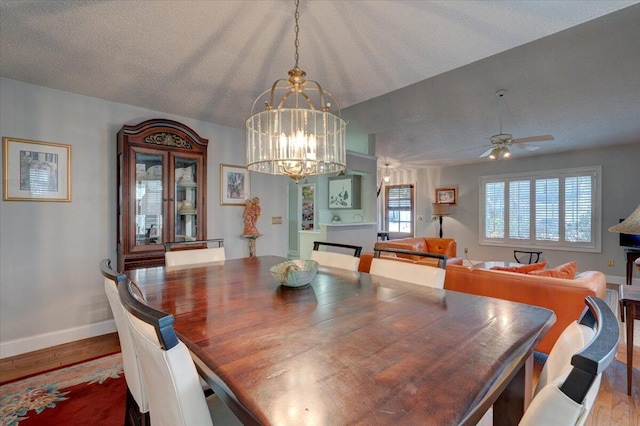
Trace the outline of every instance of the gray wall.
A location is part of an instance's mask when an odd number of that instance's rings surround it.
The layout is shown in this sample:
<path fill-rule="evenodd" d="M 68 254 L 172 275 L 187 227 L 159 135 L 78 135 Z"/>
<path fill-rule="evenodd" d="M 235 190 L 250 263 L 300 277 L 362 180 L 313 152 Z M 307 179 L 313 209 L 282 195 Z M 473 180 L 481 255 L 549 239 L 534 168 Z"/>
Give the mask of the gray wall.
<path fill-rule="evenodd" d="M 602 253 L 587 253 L 544 249 L 543 255 L 551 267 L 576 259 L 579 271 L 600 270 L 608 276 L 611 283 L 625 276 L 625 265 L 624 250 L 619 245 L 619 235 L 608 232 L 608 228 L 629 215 L 640 203 L 640 140 L 637 144 L 617 146 L 601 149 L 586 150 L 555 155 L 535 156 L 522 159 L 512 158 L 508 160 L 490 161 L 460 166 L 422 169 L 418 171 L 418 189 L 417 214 L 424 214 L 426 221 L 418 223 L 417 235 L 437 236 L 439 228 L 436 220 L 430 220 L 435 187 L 458 186 L 458 204 L 451 207 L 451 215 L 443 219 L 444 236 L 457 239 L 458 256 L 464 256 L 463 247 L 469 248 L 469 259 L 474 260 L 509 260 L 513 258 L 513 248 L 478 245 L 479 180 L 481 176 L 602 165 Z M 607 259 L 614 259 L 614 267 L 607 267 Z M 635 278 L 640 274 L 636 271 Z"/>
<path fill-rule="evenodd" d="M 359 212 L 364 216 L 364 221 L 376 221 L 377 208 L 375 196 L 376 157 L 366 154 L 349 150 L 346 157 L 347 167 L 346 173 L 361 172 L 369 175 L 363 177 L 362 188 L 361 208 L 353 211 L 333 211 L 328 209 L 328 178 L 337 175 L 333 174 L 307 177 L 303 182 L 316 184 L 316 231 L 320 230 L 319 224 L 330 222 L 331 214 L 344 214 L 346 221 L 354 221 L 351 217 L 354 211 Z M 296 259 L 300 254 L 298 236 L 298 184 L 290 180 L 289 185 L 289 256 Z M 358 138 L 354 132 L 353 137 L 357 140 L 362 138 Z M 351 139 L 349 139 L 349 148 L 351 148 Z"/>
<path fill-rule="evenodd" d="M 220 205 L 219 183 L 221 163 L 245 165 L 245 131 L 136 107 L 27 84 L 3 78 L 0 82 L 0 134 L 4 136 L 66 144 L 72 147 L 72 203 L 1 201 L 0 209 L 0 357 L 10 356 L 14 348 L 37 349 L 34 344 L 47 346 L 115 330 L 98 268 L 98 260 L 109 257 L 116 261 L 116 134 L 123 124 L 134 124 L 150 118 L 168 118 L 184 123 L 209 140 L 208 157 L 208 202 L 207 229 L 209 238 L 224 237 L 227 258 L 247 257 L 249 252 L 247 241 L 239 237 L 243 228 L 242 207 Z M 287 178 L 251 173 L 251 195 L 261 197 L 262 214 L 256 226 L 263 235 L 257 242 L 257 255 L 273 254 L 287 256 L 288 229 Z M 271 225 L 271 216 L 283 217 L 283 225 Z"/>
<path fill-rule="evenodd" d="M 242 207 L 219 205 L 219 163 L 245 165 L 244 131 L 136 107 L 36 86 L 2 78 L 0 82 L 0 135 L 72 145 L 72 203 L 0 201 L 0 357 L 12 355 L 14 350 L 28 351 L 114 330 L 98 267 L 99 259 L 109 257 L 115 260 L 116 242 L 116 184 L 115 137 L 122 124 L 134 124 L 150 118 L 170 118 L 184 123 L 209 140 L 208 175 L 208 238 L 224 237 L 228 259 L 248 256 L 248 243 L 239 236 L 242 231 Z M 444 234 L 458 240 L 459 256 L 467 246 L 471 260 L 511 259 L 512 249 L 478 245 L 478 179 L 483 175 L 596 165 L 601 165 L 603 172 L 603 253 L 581 253 L 545 250 L 545 258 L 553 265 L 576 259 L 580 270 L 598 269 L 610 276 L 624 277 L 623 251 L 618 245 L 618 235 L 606 232 L 607 228 L 633 211 L 640 201 L 640 142 L 634 145 L 556 155 L 443 168 L 431 168 L 408 173 L 416 183 L 417 215 L 424 215 L 424 221 L 417 222 L 416 235 L 437 235 L 437 223 L 431 220 L 431 205 L 434 187 L 456 185 L 459 190 L 459 203 L 444 220 Z M 288 243 L 289 180 L 285 177 L 251 174 L 252 195 L 261 197 L 262 214 L 258 222 L 258 230 L 264 235 L 257 241 L 257 254 L 287 255 Z M 400 169 L 392 172 L 394 184 L 407 179 Z M 273 216 L 283 217 L 282 225 L 270 225 Z M 615 259 L 615 268 L 606 267 L 607 259 Z"/>

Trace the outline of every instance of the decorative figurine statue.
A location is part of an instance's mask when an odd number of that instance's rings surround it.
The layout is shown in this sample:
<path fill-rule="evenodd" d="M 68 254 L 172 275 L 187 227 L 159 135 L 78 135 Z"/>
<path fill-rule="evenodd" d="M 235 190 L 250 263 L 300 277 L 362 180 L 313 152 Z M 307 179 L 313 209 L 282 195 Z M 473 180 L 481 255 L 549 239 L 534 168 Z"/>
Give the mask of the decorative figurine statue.
<path fill-rule="evenodd" d="M 252 199 L 254 200 L 248 199 L 245 202 L 245 207 L 243 215 L 244 221 L 244 230 L 242 236 L 246 237 L 251 236 L 257 237 L 261 235 L 260 234 L 256 227 L 256 224 L 261 212 L 260 204 L 260 200 L 257 196 Z"/>

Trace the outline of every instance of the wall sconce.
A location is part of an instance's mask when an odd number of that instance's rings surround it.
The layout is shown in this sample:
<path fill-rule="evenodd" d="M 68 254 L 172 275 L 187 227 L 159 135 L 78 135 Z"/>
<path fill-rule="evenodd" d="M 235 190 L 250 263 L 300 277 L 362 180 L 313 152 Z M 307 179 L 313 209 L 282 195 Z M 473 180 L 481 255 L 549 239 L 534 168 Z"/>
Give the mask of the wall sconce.
<path fill-rule="evenodd" d="M 385 163 L 385 171 L 383 177 L 377 190 L 377 197 L 379 197 L 383 184 L 384 183 L 389 183 L 390 181 L 390 175 L 388 169 L 389 163 Z"/>
<path fill-rule="evenodd" d="M 439 232 L 439 237 L 442 238 L 443 234 L 442 224 L 443 216 L 450 215 L 449 206 L 451 206 L 447 203 L 432 203 L 432 207 L 433 215 L 439 218 L 439 223 L 440 227 Z"/>

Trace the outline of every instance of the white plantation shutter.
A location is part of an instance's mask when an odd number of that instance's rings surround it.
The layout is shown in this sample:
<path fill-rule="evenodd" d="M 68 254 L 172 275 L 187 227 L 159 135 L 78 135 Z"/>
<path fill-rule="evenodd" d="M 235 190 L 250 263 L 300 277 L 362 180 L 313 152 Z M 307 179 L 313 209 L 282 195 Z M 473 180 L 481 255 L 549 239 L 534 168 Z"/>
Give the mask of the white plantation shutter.
<path fill-rule="evenodd" d="M 496 176 L 481 177 L 480 196 L 480 207 L 481 219 L 480 238 L 482 244 L 496 244 L 517 247 L 534 247 L 599 252 L 601 245 L 600 218 L 601 166 L 575 169 Z"/>
<path fill-rule="evenodd" d="M 592 176 L 575 176 L 565 178 L 565 239 L 569 242 L 589 242 L 592 237 L 591 231 L 592 227 Z"/>
<path fill-rule="evenodd" d="M 390 185 L 385 187 L 385 196 L 386 228 L 390 234 L 390 238 L 400 238 L 413 236 L 413 195 L 413 185 Z"/>
<path fill-rule="evenodd" d="M 535 227 L 536 235 L 535 239 L 539 241 L 559 241 L 559 220 L 560 216 L 559 193 L 559 178 L 550 178 L 546 179 L 535 179 Z"/>
<path fill-rule="evenodd" d="M 505 182 L 488 182 L 485 186 L 485 204 L 484 208 L 485 214 L 485 234 L 486 238 L 490 238 L 501 239 L 505 236 L 504 232 L 505 228 L 504 218 L 505 210 Z"/>
<path fill-rule="evenodd" d="M 509 239 L 519 239 L 528 240 L 530 236 L 530 180 L 509 181 Z"/>

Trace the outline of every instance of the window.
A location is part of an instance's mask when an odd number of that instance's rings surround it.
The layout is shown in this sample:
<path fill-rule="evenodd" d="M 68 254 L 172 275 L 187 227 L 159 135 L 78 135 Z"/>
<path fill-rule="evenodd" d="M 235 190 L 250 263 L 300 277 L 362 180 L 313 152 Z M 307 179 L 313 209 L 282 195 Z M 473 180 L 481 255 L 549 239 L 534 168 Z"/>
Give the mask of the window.
<path fill-rule="evenodd" d="M 385 225 L 391 239 L 413 237 L 414 233 L 413 223 L 414 189 L 414 185 L 389 185 L 385 187 Z"/>
<path fill-rule="evenodd" d="M 585 168 L 524 174 L 481 177 L 480 200 L 480 240 L 482 244 L 492 244 L 519 247 L 525 246 L 542 248 L 546 247 L 563 250 L 600 251 L 600 207 L 601 167 Z"/>

